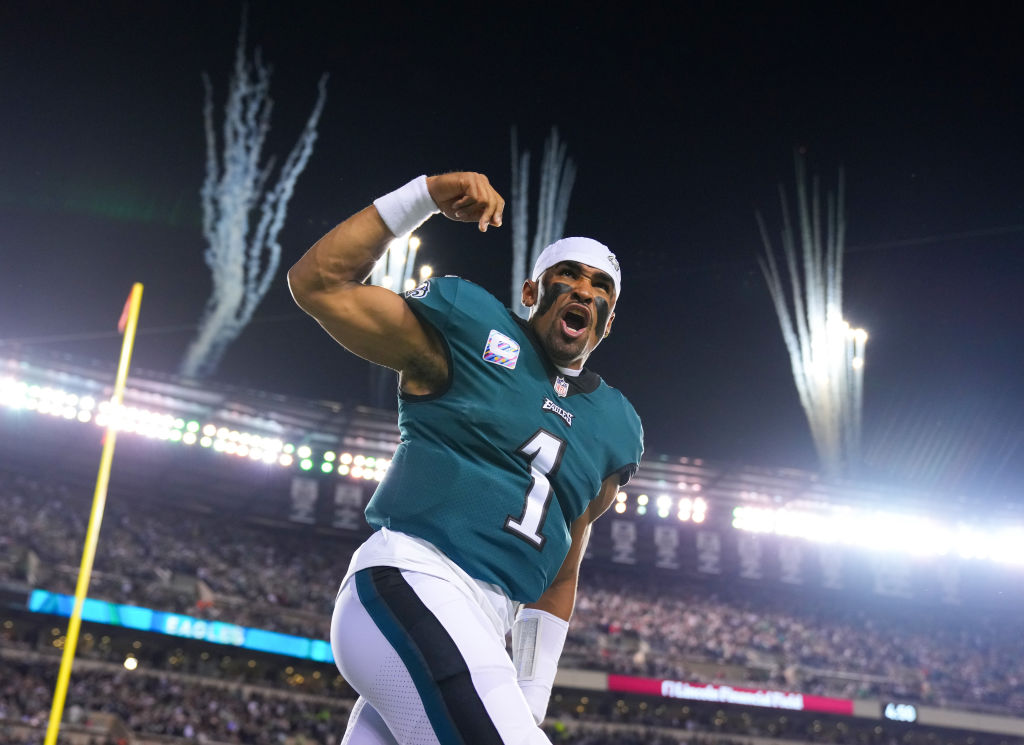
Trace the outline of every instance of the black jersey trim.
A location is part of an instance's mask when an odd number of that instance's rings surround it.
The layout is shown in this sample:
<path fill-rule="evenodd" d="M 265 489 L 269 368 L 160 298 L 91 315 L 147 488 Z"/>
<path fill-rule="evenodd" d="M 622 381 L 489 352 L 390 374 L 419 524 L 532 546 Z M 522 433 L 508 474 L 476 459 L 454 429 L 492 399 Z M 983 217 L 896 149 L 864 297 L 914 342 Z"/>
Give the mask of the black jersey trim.
<path fill-rule="evenodd" d="M 378 566 L 362 570 L 355 575 L 357 590 L 360 600 L 382 632 L 401 657 L 415 683 L 434 731 L 440 741 L 454 745 L 502 745 L 502 738 L 490 717 L 473 683 L 469 668 L 455 642 L 438 619 L 423 602 L 395 567 Z"/>
<path fill-rule="evenodd" d="M 433 322 L 429 320 L 409 298 L 402 296 L 407 305 L 421 323 L 427 325 L 441 339 L 446 358 L 448 373 L 444 385 L 437 391 L 427 394 L 413 394 L 403 391 L 399 381 L 398 395 L 403 401 L 412 403 L 430 401 L 440 398 L 449 391 L 453 383 L 454 375 L 453 357 L 448 339 Z"/>
<path fill-rule="evenodd" d="M 600 386 L 601 376 L 584 367 L 578 376 L 563 375 L 551 361 L 545 349 L 528 321 L 521 318 L 510 310 L 508 310 L 509 314 L 513 319 L 524 331 L 530 343 L 543 363 L 550 382 L 553 387 L 556 377 L 561 376 L 568 384 L 568 389 L 567 397 L 577 394 L 587 394 L 592 393 Z"/>
<path fill-rule="evenodd" d="M 620 487 L 626 485 L 637 471 L 640 465 L 636 463 L 630 463 L 613 470 L 602 479 L 602 485 L 610 476 L 616 476 Z"/>

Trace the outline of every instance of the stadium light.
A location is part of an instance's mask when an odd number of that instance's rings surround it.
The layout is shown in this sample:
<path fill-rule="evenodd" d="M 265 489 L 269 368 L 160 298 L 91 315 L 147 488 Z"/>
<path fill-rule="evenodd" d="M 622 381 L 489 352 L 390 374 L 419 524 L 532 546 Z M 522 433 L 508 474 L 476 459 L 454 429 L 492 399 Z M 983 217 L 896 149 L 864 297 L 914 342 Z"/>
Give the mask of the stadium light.
<path fill-rule="evenodd" d="M 679 520 L 685 522 L 690 521 L 696 523 L 701 523 L 705 521 L 707 515 L 708 505 L 707 501 L 700 497 L 683 497 L 678 501 L 677 516 Z"/>
<path fill-rule="evenodd" d="M 797 538 L 825 544 L 841 545 L 920 557 L 934 557 L 955 555 L 962 559 L 983 560 L 1016 566 L 1024 566 L 1024 527 L 1014 526 L 991 530 L 963 523 L 944 524 L 928 517 L 910 514 L 860 510 L 849 507 L 837 507 L 817 512 L 784 508 L 739 506 L 733 509 L 733 527 L 739 530 Z"/>
<path fill-rule="evenodd" d="M 680 521 L 689 521 L 692 514 L 692 500 L 688 498 L 683 498 L 679 500 L 677 516 Z"/>
<path fill-rule="evenodd" d="M 371 272 L 369 280 L 371 284 L 397 291 L 408 291 L 414 288 L 417 282 L 413 277 L 415 268 L 416 259 L 421 242 L 417 236 L 411 235 L 398 236 L 390 241 L 383 255 L 378 259 Z M 430 276 L 429 266 L 425 277 L 423 266 L 419 270 L 420 282 Z"/>
<path fill-rule="evenodd" d="M 213 452 L 286 467 L 298 466 L 304 470 L 311 470 L 316 454 L 310 445 L 299 446 L 253 432 L 235 429 L 211 422 L 204 423 L 165 412 L 124 405 L 116 405 L 110 400 L 98 401 L 90 395 L 81 395 L 55 387 L 36 385 L 7 375 L 0 378 L 0 406 L 102 427 L 113 426 L 120 432 L 187 446 L 198 445 Z M 321 469 L 324 473 L 333 472 L 335 462 L 347 465 L 358 461 L 363 467 L 359 477 L 364 480 L 382 480 L 390 463 L 389 459 L 367 454 L 337 453 L 331 449 L 319 454 L 322 460 Z M 351 475 L 350 470 L 346 469 L 338 475 Z"/>

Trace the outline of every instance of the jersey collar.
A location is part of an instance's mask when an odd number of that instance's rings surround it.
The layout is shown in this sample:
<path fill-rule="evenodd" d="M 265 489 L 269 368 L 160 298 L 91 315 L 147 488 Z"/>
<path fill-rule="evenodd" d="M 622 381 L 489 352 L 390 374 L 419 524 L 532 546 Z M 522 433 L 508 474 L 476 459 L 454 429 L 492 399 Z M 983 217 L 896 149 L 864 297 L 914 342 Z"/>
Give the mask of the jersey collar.
<path fill-rule="evenodd" d="M 591 393 L 597 389 L 601 382 L 601 377 L 597 374 L 584 367 L 579 376 L 561 376 L 560 372 L 552 362 L 528 321 L 509 310 L 509 314 L 524 332 L 544 366 L 550 383 L 554 385 L 556 377 L 562 377 L 568 385 L 567 397 L 580 393 L 587 394 Z"/>

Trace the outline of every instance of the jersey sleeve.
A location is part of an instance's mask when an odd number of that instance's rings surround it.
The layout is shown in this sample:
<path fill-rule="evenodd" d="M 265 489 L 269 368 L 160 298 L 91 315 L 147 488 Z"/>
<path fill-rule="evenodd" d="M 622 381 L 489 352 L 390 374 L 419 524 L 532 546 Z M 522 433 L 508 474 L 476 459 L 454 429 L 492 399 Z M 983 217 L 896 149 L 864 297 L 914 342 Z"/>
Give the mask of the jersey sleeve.
<path fill-rule="evenodd" d="M 415 288 L 403 294 L 405 301 L 417 316 L 428 322 L 442 334 L 447 337 L 452 321 L 452 313 L 457 304 L 461 285 L 465 281 L 455 277 L 446 276 L 428 279 Z"/>
<path fill-rule="evenodd" d="M 622 397 L 623 413 L 624 422 L 622 432 L 621 451 L 618 459 L 622 464 L 611 473 L 617 474 L 620 487 L 626 485 L 638 469 L 644 449 L 643 442 L 643 430 L 641 421 L 635 410 L 625 397 Z"/>

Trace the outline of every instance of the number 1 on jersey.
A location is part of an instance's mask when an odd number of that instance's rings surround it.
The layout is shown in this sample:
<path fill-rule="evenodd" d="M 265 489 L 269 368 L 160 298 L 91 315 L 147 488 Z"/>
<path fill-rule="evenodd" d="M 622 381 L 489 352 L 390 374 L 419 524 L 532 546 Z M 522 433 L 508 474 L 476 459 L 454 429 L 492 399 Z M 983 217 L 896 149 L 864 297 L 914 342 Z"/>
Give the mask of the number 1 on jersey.
<path fill-rule="evenodd" d="M 564 440 L 543 429 L 539 429 L 536 433 L 515 452 L 529 460 L 531 471 L 531 483 L 525 495 L 525 502 L 522 514 L 517 519 L 510 515 L 506 519 L 504 529 L 523 539 L 539 550 L 543 548 L 547 538 L 540 531 L 554 494 L 548 479 L 557 473 L 566 444 Z"/>

